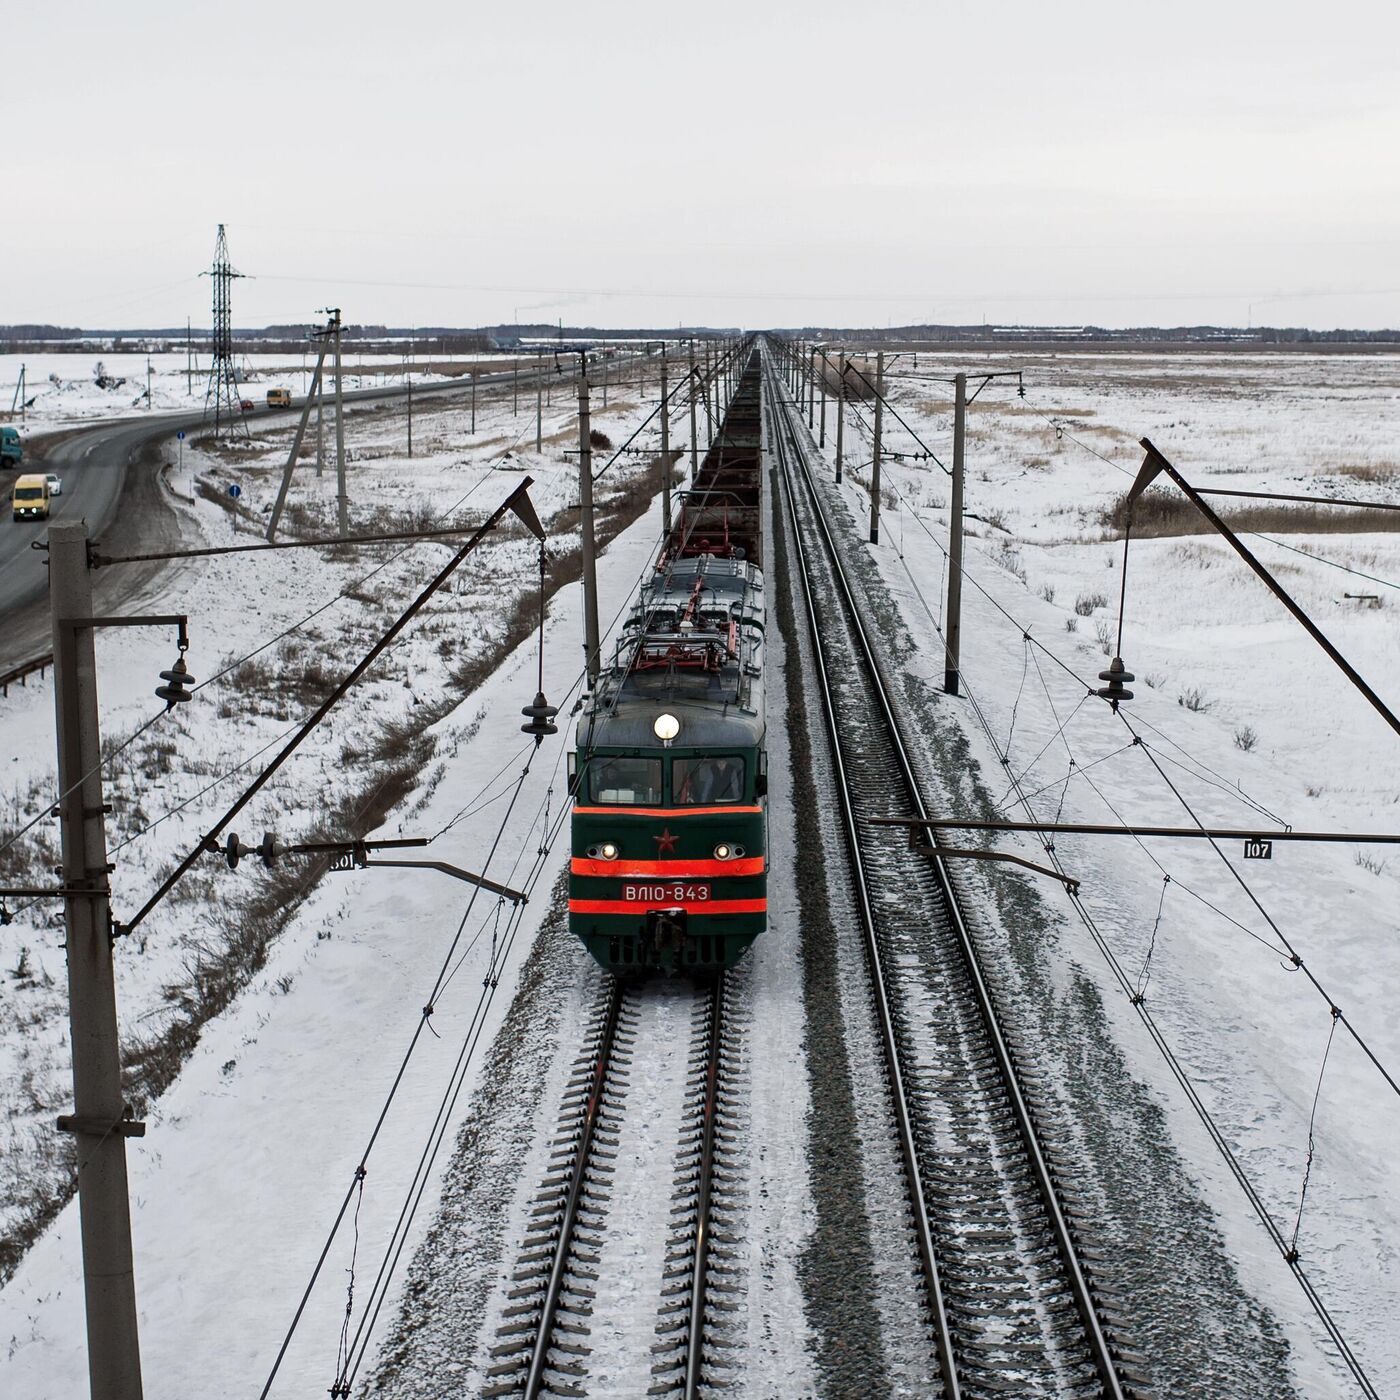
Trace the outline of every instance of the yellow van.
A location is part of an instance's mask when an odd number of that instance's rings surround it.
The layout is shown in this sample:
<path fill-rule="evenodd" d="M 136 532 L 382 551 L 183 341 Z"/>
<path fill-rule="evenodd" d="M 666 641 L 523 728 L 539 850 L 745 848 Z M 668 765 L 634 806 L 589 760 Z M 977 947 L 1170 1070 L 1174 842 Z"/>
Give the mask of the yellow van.
<path fill-rule="evenodd" d="M 50 512 L 50 492 L 46 476 L 38 474 L 27 474 L 19 476 L 14 485 L 12 501 L 13 519 L 19 521 L 26 518 L 35 519 L 48 519 Z"/>
<path fill-rule="evenodd" d="M 269 409 L 291 407 L 291 395 L 289 390 L 285 388 L 274 388 L 268 390 L 266 394 L 266 404 Z"/>

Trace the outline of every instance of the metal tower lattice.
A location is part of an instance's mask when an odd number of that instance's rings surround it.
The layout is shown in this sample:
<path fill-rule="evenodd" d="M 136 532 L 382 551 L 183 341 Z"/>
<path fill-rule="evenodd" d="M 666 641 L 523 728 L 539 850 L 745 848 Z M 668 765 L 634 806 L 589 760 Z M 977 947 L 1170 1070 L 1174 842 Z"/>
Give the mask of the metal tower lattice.
<path fill-rule="evenodd" d="M 204 416 L 207 421 L 212 405 L 215 437 L 220 436 L 226 427 L 232 436 L 241 425 L 246 437 L 249 429 L 240 409 L 241 400 L 233 354 L 231 315 L 231 280 L 244 276 L 231 266 L 224 225 L 220 224 L 218 228 L 213 268 L 203 274 L 211 277 L 213 285 L 213 314 L 212 359 L 205 397 Z"/>

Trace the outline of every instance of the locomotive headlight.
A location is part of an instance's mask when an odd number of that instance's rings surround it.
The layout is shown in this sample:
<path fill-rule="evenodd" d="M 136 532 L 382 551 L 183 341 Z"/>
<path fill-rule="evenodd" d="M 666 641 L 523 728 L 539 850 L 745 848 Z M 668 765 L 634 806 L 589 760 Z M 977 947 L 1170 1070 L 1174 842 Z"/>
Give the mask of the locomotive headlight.
<path fill-rule="evenodd" d="M 680 723 L 677 717 L 669 713 L 661 713 L 655 720 L 653 724 L 653 730 L 657 738 L 661 740 L 664 744 L 668 744 L 676 738 L 680 730 Z"/>
<path fill-rule="evenodd" d="M 720 843 L 714 849 L 714 856 L 717 860 L 726 861 L 730 859 L 732 854 L 731 848 L 728 844 Z"/>
<path fill-rule="evenodd" d="M 604 842 L 598 848 L 599 858 L 606 860 L 613 860 L 617 858 L 618 854 L 618 848 L 613 842 Z"/>

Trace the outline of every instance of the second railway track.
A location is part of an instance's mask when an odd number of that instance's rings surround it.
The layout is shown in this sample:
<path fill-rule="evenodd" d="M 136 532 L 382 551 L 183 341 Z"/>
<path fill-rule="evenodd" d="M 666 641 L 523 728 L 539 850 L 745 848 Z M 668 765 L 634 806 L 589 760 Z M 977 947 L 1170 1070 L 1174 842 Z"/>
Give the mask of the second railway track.
<path fill-rule="evenodd" d="M 786 516 L 793 577 L 789 585 L 810 627 L 816 686 L 835 768 L 837 808 L 844 832 L 932 1324 L 937 1367 L 945 1397 L 1002 1395 L 1123 1396 L 1139 1394 L 1125 1377 L 1108 1289 L 1091 1272 L 1055 1161 L 1056 1149 L 1031 1111 L 1026 1085 L 1035 1072 L 1009 1042 L 947 869 L 872 823 L 875 817 L 931 815 L 884 676 L 808 463 L 809 447 L 770 353 L 765 385 L 769 450 L 783 484 L 774 519 Z"/>

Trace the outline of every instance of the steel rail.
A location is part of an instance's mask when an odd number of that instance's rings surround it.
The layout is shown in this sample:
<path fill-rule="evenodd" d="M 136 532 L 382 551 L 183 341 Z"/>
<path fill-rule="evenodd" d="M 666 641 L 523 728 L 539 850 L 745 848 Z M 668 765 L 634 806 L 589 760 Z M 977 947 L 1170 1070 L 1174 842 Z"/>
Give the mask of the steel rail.
<path fill-rule="evenodd" d="M 937 856 L 929 857 L 971 979 L 980 1012 L 1019 1127 L 1021 1139 L 1043 1203 L 1104 1394 L 1112 1400 L 1123 1400 L 1124 1394 L 1108 1339 L 1104 1332 L 1063 1211 L 992 995 L 945 862 Z M 909 796 L 921 821 L 929 820 L 929 809 L 911 763 L 904 735 L 812 477 L 788 404 L 778 395 L 774 410 L 789 438 L 813 506 L 813 512 L 860 651 Z M 821 646 L 814 646 L 821 679 L 824 707 L 832 732 L 848 838 L 854 851 L 859 845 L 843 764 L 839 757 L 839 736 Z M 803 570 L 803 585 L 811 614 L 811 592 L 801 534 L 796 527 L 796 510 L 789 490 L 789 506 Z M 867 893 L 861 888 L 862 917 L 869 921 L 870 909 Z M 878 997 L 884 1015 L 889 1014 L 883 990 Z M 864 867 L 858 856 L 855 861 L 864 881 Z M 903 1080 L 891 1077 L 902 1093 Z M 867 939 L 874 940 L 872 924 Z"/>
<path fill-rule="evenodd" d="M 722 971 L 712 984 L 705 1078 L 694 1265 L 691 1289 L 689 1324 L 683 1394 L 686 1400 L 699 1400 L 703 1368 L 704 1314 L 707 1297 L 707 1260 L 709 1248 L 710 1222 L 709 1216 L 714 1150 L 725 991 L 725 980 Z"/>
<path fill-rule="evenodd" d="M 593 1069 L 578 1147 L 550 1274 L 541 1308 L 539 1328 L 527 1373 L 524 1394 L 531 1400 L 543 1393 L 548 1359 L 578 1213 L 591 1156 L 592 1145 L 614 1047 L 622 1000 L 621 983 L 613 979 Z"/>
<path fill-rule="evenodd" d="M 843 825 L 856 878 L 855 887 L 883 1050 L 890 1082 L 898 1141 L 909 1184 L 909 1197 L 934 1327 L 938 1362 L 947 1400 L 958 1400 L 961 1394 L 956 1358 L 911 1115 L 904 1087 L 904 1076 L 875 928 L 875 915 L 861 847 L 858 825 L 840 741 L 831 683 L 816 630 L 816 615 L 809 564 L 802 542 L 782 428 L 787 426 L 775 372 L 768 368 L 766 389 L 774 398 L 768 405 L 772 440 L 787 489 L 785 495 L 804 602 L 811 627 L 822 708 L 829 731 Z"/>

